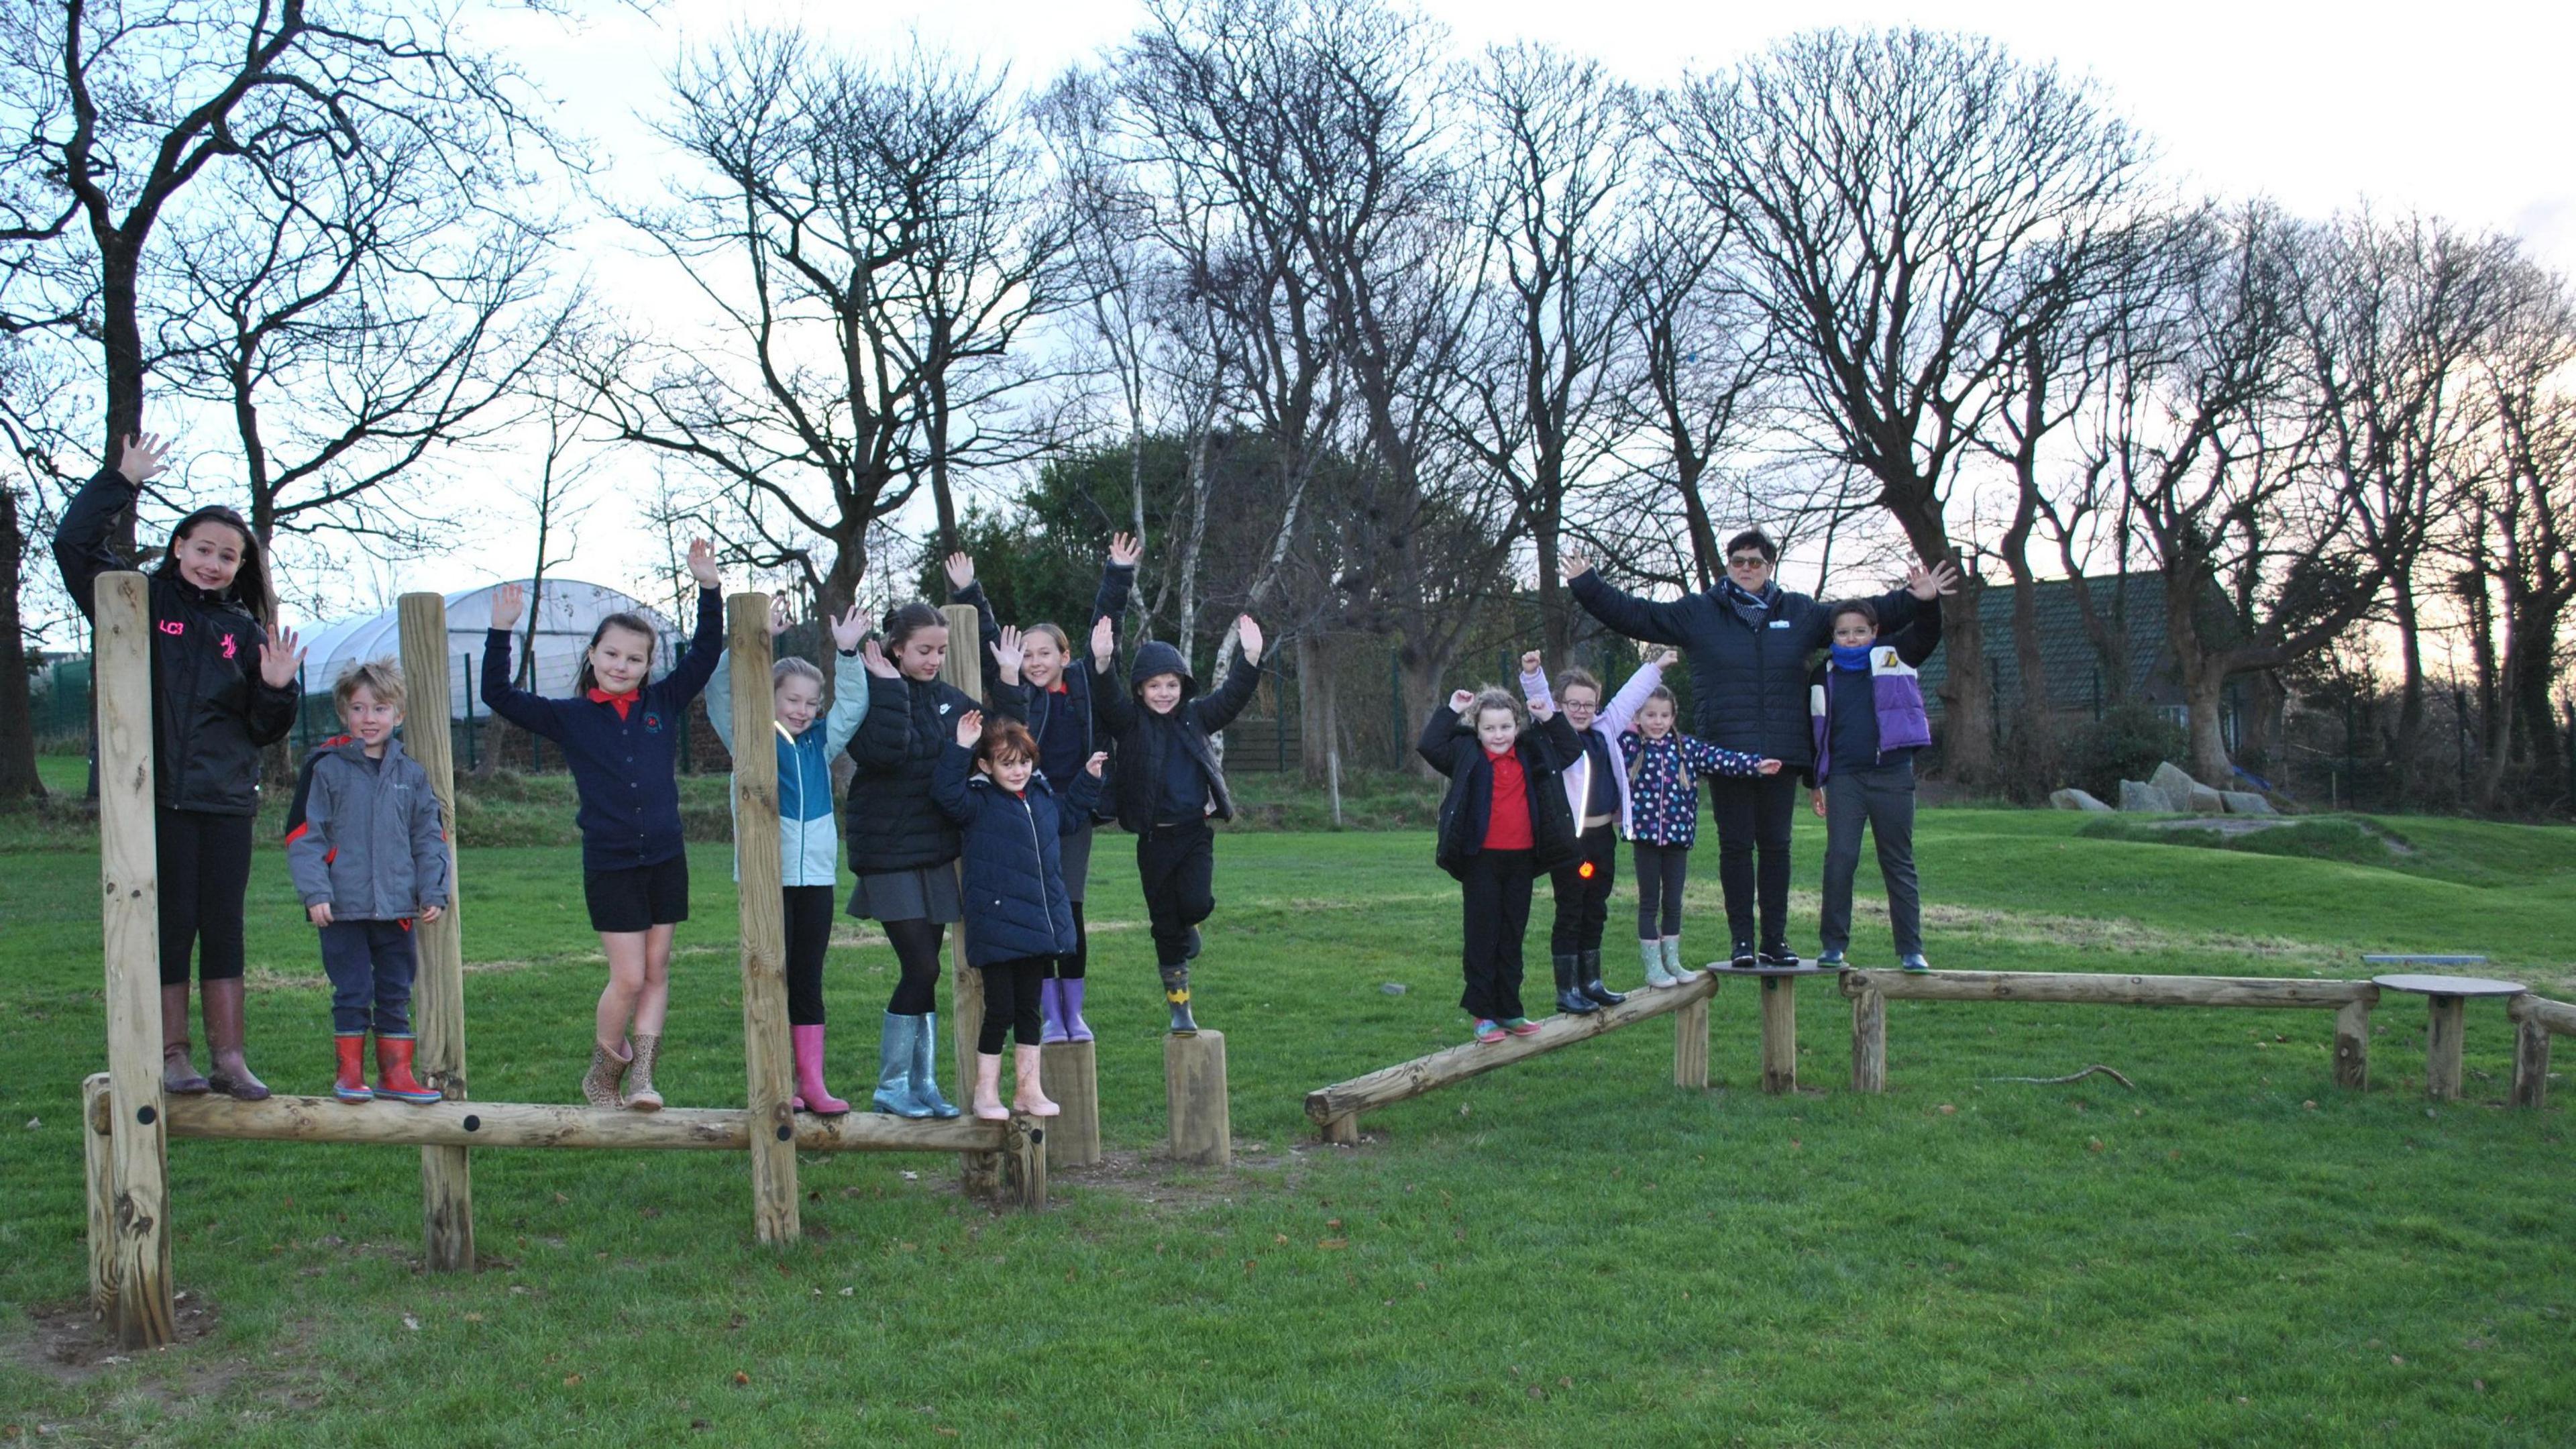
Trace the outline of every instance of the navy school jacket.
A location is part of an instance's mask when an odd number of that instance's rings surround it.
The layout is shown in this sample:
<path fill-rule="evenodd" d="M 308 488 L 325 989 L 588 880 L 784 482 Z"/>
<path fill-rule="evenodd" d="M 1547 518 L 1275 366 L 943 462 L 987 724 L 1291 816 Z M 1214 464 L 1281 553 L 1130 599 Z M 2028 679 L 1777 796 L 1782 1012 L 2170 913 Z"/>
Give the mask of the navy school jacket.
<path fill-rule="evenodd" d="M 1060 838 L 1086 825 L 1101 782 L 1082 770 L 1060 798 L 1042 771 L 1033 772 L 1025 790 L 1015 796 L 973 768 L 973 751 L 952 739 L 938 762 L 931 793 L 940 811 L 960 827 L 967 958 L 973 966 L 1071 953 L 1076 945 L 1074 918 L 1060 868 Z"/>

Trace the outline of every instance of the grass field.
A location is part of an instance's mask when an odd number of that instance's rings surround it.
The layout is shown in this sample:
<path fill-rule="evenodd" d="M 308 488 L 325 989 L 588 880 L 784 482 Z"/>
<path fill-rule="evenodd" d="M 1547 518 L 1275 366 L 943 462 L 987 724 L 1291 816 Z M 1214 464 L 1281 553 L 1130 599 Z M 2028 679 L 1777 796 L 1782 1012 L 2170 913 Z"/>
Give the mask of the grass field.
<path fill-rule="evenodd" d="M 804 1244 L 778 1252 L 751 1243 L 747 1164 L 724 1155 L 478 1153 L 479 1275 L 420 1274 L 417 1154 L 405 1150 L 174 1141 L 170 1154 L 183 1344 L 120 1362 L 85 1319 L 77 1083 L 101 1064 L 95 855 L 26 831 L 0 841 L 0 1441 L 169 1445 L 1158 1443 L 1439 1444 L 2565 1444 L 2576 1440 L 2576 1185 L 2566 1113 L 2503 1110 L 2511 1037 L 2496 1007 L 2471 1008 L 2467 1102 L 2431 1108 L 2420 1098 L 2422 1007 L 2410 997 L 2382 1005 L 2367 1095 L 2332 1086 L 2329 1014 L 1892 1003 L 1886 1096 L 1846 1092 L 1847 1015 L 1828 990 L 1807 988 L 1800 1096 L 1758 1093 L 1753 992 L 1731 985 L 1714 1002 L 1713 1091 L 1675 1092 L 1660 1020 L 1372 1116 L 1358 1150 L 1316 1147 L 1299 1108 L 1305 1090 L 1456 1041 L 1456 896 L 1420 833 L 1228 835 L 1200 997 L 1202 1019 L 1228 1031 L 1238 1165 L 1221 1173 L 1160 1164 L 1159 1005 L 1124 841 L 1104 840 L 1093 890 L 1106 1166 L 1056 1174 L 1047 1214 L 1000 1217 L 956 1194 L 953 1157 L 804 1157 Z M 2576 832 L 2409 819 L 2379 826 L 2403 844 L 2357 861 L 2084 836 L 2072 814 L 1927 811 L 1920 834 L 1936 966 L 2350 977 L 2364 949 L 2487 951 L 2492 971 L 2564 992 L 2576 982 Z M 469 1053 L 480 1098 L 571 1099 L 600 972 L 569 849 L 486 846 L 464 857 Z M 697 919 L 682 930 L 665 1088 L 680 1106 L 740 1100 L 738 983 L 724 847 L 693 850 Z M 253 882 L 253 1060 L 281 1090 L 327 1087 L 327 995 L 274 850 L 262 850 Z M 835 1085 L 858 1090 L 893 962 L 854 924 L 831 969 Z M 1694 941 L 1716 944 L 1713 859 L 1691 889 Z M 2100 1061 L 2138 1084 L 2021 1085 Z M 1801 886 L 1812 886 L 1821 832 L 1801 818 Z M 1886 957 L 1883 918 L 1866 918 L 1856 956 Z"/>

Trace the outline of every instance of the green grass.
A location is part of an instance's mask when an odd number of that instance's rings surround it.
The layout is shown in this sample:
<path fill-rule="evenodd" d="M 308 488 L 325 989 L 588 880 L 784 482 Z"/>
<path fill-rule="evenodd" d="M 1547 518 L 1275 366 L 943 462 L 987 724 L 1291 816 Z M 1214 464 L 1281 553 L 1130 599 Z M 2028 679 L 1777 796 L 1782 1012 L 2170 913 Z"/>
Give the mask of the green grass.
<path fill-rule="evenodd" d="M 1885 1096 L 1849 1094 L 1841 1003 L 1808 985 L 1800 1096 L 1759 1094 L 1753 992 L 1731 984 L 1714 1001 L 1713 1091 L 1675 1092 L 1660 1022 L 1548 1056 L 1371 1116 L 1359 1150 L 1315 1147 L 1299 1107 L 1305 1090 L 1456 1042 L 1456 895 L 1420 833 L 1229 835 L 1199 997 L 1204 1020 L 1228 1031 L 1238 1165 L 1220 1173 L 1160 1162 L 1159 1007 L 1123 840 L 1101 842 L 1092 915 L 1107 1167 L 1056 1174 L 1048 1213 L 998 1216 L 957 1196 L 953 1157 L 802 1157 L 804 1243 L 774 1251 L 751 1242 L 747 1164 L 726 1155 L 488 1151 L 475 1156 L 480 1274 L 420 1273 L 416 1155 L 397 1149 L 174 1141 L 174 1265 L 193 1329 L 172 1352 L 109 1365 L 78 1311 L 84 1271 L 76 1085 L 101 1063 L 94 856 L 33 845 L 0 856 L 0 1343 L 0 1432 L 95 1444 L 943 1443 L 1656 1444 L 2565 1444 L 2576 1424 L 2576 1202 L 2564 1112 L 2503 1110 L 2511 1039 L 2492 1005 L 2470 1013 L 2468 1102 L 2423 1102 L 2420 1004 L 2396 997 L 2378 1011 L 2369 1093 L 2332 1086 L 2329 1014 L 1894 1003 Z M 2408 819 L 2388 826 L 2457 873 L 2089 838 L 2072 814 L 1927 811 L 1920 832 L 1936 966 L 2355 976 L 2361 950 L 2486 950 L 2496 973 L 2566 990 L 2576 964 L 2576 832 Z M 570 850 L 487 846 L 464 857 L 470 1055 L 478 1097 L 566 1101 L 582 1066 L 599 971 Z M 683 928 L 665 1087 L 682 1106 L 740 1099 L 740 1016 L 724 847 L 693 851 L 697 919 Z M 314 1091 L 327 1081 L 327 994 L 269 848 L 253 880 L 254 1058 L 279 1088 Z M 893 966 L 883 944 L 853 928 L 830 976 L 837 1086 L 857 1091 Z M 1713 860 L 1690 891 L 1694 943 L 1717 941 Z M 2139 1084 L 2018 1085 L 2100 1061 Z M 1884 917 L 1864 914 L 1856 957 L 1886 959 Z M 1821 833 L 1801 818 L 1801 886 L 1812 885 Z"/>

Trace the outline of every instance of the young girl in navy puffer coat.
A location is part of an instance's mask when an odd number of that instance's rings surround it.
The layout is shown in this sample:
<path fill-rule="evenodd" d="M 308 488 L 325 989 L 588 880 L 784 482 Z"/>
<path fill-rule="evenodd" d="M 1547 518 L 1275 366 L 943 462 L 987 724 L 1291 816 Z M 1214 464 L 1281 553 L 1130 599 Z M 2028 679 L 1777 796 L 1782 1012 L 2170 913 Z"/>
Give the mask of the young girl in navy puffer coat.
<path fill-rule="evenodd" d="M 1025 726 L 1004 718 L 987 730 L 981 712 L 969 709 L 958 721 L 954 745 L 943 753 L 933 780 L 932 798 L 943 813 L 961 827 L 962 891 L 968 961 L 984 975 L 984 1015 L 980 1026 L 972 1110 L 978 1118 L 1004 1120 L 1014 1111 L 1031 1116 L 1057 1116 L 1059 1107 L 1044 1095 L 1040 1085 L 1041 991 L 1054 961 L 1074 947 L 1075 925 L 1061 869 L 1061 838 L 1087 827 L 1100 790 L 1106 753 L 1093 753 L 1061 797 L 1037 766 L 1039 747 Z M 1016 1032 L 1012 1106 L 1004 1108 L 999 1095 L 1000 1053 L 1007 1032 Z"/>

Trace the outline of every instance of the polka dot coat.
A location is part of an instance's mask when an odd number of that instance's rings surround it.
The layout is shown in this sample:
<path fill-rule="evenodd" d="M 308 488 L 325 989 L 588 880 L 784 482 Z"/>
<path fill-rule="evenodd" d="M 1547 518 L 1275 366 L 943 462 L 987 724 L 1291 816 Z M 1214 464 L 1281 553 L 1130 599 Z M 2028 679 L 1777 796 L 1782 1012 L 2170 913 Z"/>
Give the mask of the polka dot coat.
<path fill-rule="evenodd" d="M 1703 775 L 1749 776 L 1758 773 L 1759 756 L 1719 747 L 1677 731 L 1650 742 L 1634 729 L 1622 733 L 1618 740 L 1629 773 L 1630 840 L 1661 846 L 1688 848 L 1695 844 L 1697 811 L 1696 778 Z"/>

